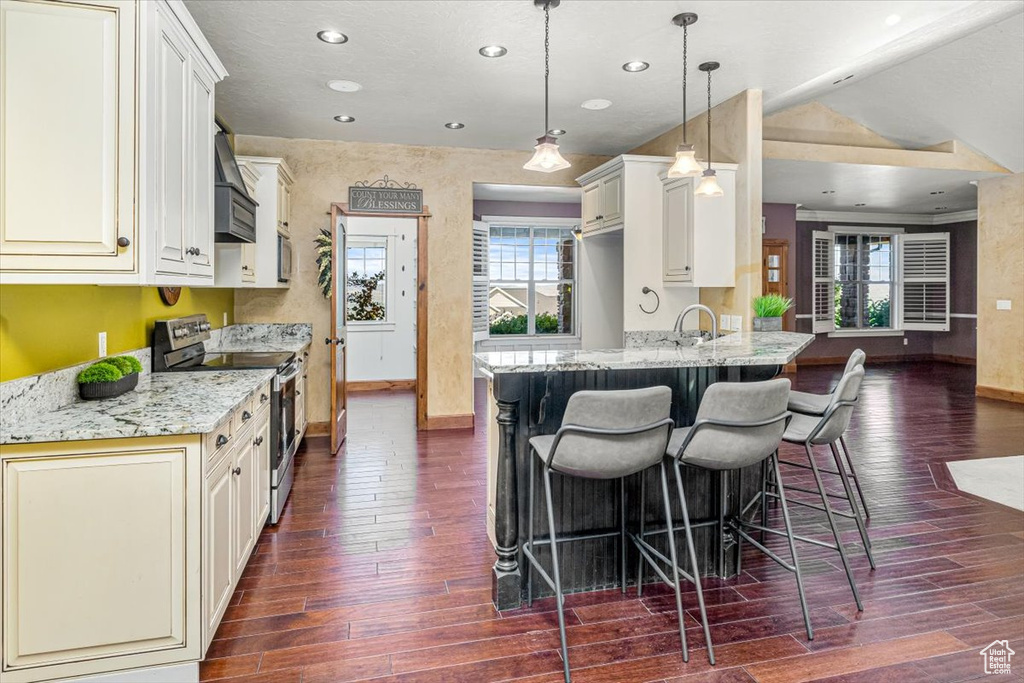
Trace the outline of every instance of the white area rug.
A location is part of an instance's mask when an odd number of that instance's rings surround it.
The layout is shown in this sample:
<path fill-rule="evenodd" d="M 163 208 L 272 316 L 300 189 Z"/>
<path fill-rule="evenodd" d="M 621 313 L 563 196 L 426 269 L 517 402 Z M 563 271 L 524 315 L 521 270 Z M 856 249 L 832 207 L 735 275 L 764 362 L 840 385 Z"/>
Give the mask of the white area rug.
<path fill-rule="evenodd" d="M 1024 455 L 947 462 L 946 464 L 958 487 L 962 491 L 1020 510 L 1024 511 Z"/>

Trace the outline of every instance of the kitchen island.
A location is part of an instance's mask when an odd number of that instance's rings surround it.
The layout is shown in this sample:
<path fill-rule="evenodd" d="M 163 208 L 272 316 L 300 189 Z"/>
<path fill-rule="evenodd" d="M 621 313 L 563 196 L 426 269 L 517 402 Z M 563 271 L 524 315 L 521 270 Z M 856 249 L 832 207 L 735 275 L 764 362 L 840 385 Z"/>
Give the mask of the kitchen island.
<path fill-rule="evenodd" d="M 664 385 L 673 388 L 672 417 L 680 427 L 692 424 L 703 393 L 711 383 L 722 381 L 751 381 L 773 377 L 815 339 L 813 335 L 788 332 L 741 332 L 706 341 L 667 332 L 630 337 L 630 343 L 647 344 L 623 349 L 513 351 L 476 354 L 477 367 L 489 378 L 488 530 L 497 555 L 492 574 L 493 599 L 498 610 L 517 608 L 525 598 L 526 573 L 519 549 L 528 532 L 529 438 L 558 431 L 568 398 L 577 391 L 587 389 L 627 389 Z M 618 482 L 555 477 L 553 483 L 560 534 L 576 534 L 615 531 L 619 521 Z M 604 538 L 568 543 L 560 549 L 562 585 L 566 592 L 607 589 L 621 585 L 617 533 Z M 717 507 L 708 472 L 685 469 L 683 482 L 693 519 L 709 518 Z M 759 485 L 760 467 L 753 467 L 732 478 L 726 506 L 735 511 L 740 500 L 747 500 Z M 719 540 L 710 526 L 694 529 L 698 559 L 705 574 L 711 571 Z M 626 480 L 626 516 L 631 529 L 639 527 L 639 475 Z M 660 487 L 648 481 L 645 515 L 648 522 L 662 526 Z M 535 530 L 545 529 L 541 504 L 536 507 Z M 727 552 L 726 576 L 735 572 L 736 558 Z M 626 582 L 635 582 L 636 556 L 626 563 L 631 569 Z M 539 581 L 533 583 L 536 595 L 545 595 L 547 586 Z M 545 546 L 537 553 L 543 563 L 551 562 Z M 534 489 L 541 490 L 539 466 Z"/>

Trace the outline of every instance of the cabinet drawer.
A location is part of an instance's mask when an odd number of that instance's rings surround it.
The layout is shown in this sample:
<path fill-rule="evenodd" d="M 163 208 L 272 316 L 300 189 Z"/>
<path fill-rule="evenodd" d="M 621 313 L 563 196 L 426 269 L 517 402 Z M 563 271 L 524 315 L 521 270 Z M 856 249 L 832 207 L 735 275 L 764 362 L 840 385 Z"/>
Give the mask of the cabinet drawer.
<path fill-rule="evenodd" d="M 229 452 L 233 443 L 235 430 L 233 426 L 234 415 L 220 424 L 211 432 L 205 435 L 204 440 L 204 449 L 208 465 L 211 465 L 219 461 L 223 456 Z"/>

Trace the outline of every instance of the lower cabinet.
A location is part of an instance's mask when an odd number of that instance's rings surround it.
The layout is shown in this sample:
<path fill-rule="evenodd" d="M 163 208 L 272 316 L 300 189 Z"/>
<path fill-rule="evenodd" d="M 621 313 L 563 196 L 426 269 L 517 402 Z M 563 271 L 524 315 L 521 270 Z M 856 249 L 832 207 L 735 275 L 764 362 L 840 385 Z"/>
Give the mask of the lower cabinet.
<path fill-rule="evenodd" d="M 301 375 L 296 382 L 295 415 L 295 425 L 297 433 L 297 438 L 301 438 L 305 431 L 307 424 L 306 402 L 307 402 L 307 379 L 306 375 Z"/>
<path fill-rule="evenodd" d="M 3 682 L 21 683 L 199 660 L 202 654 L 200 598 L 201 555 L 201 500 L 190 492 L 201 490 L 201 440 L 194 436 L 1 446 L 3 498 Z"/>
<path fill-rule="evenodd" d="M 235 571 L 232 522 L 234 506 L 232 472 L 233 458 L 228 454 L 207 474 L 204 501 L 204 586 L 203 599 L 204 631 L 204 651 L 222 618 L 233 592 Z"/>

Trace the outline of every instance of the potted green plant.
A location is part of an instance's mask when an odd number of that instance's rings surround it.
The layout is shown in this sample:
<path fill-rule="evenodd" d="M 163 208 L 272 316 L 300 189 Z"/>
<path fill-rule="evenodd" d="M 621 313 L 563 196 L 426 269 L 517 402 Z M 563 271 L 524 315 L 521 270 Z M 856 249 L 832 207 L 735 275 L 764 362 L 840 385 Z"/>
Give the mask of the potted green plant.
<path fill-rule="evenodd" d="M 142 370 L 142 365 L 137 359 L 131 356 L 119 356 L 105 359 L 89 366 L 81 371 L 77 377 L 80 397 L 86 400 L 93 400 L 117 397 L 132 390 L 137 386 L 139 374 Z"/>
<path fill-rule="evenodd" d="M 792 299 L 776 294 L 768 294 L 757 297 L 753 300 L 753 308 L 755 316 L 753 320 L 753 331 L 782 331 L 782 317 L 793 305 Z"/>

